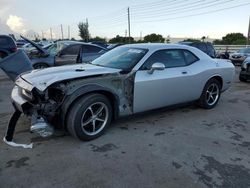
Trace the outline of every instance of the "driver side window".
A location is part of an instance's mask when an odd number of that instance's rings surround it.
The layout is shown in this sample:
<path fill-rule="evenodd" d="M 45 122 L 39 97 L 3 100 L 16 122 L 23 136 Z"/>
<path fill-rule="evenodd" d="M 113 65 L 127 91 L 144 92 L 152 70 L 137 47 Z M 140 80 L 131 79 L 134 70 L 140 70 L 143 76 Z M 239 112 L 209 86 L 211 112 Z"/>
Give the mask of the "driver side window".
<path fill-rule="evenodd" d="M 152 65 L 155 63 L 162 63 L 164 64 L 166 68 L 179 67 L 186 66 L 185 58 L 183 54 L 182 50 L 175 49 L 173 50 L 160 50 L 152 54 L 146 61 L 142 67 L 142 70 L 150 70 Z"/>
<path fill-rule="evenodd" d="M 61 55 L 77 55 L 78 54 L 80 49 L 80 45 L 78 44 L 74 44 L 76 45 L 70 45 L 64 49 L 62 50 Z"/>

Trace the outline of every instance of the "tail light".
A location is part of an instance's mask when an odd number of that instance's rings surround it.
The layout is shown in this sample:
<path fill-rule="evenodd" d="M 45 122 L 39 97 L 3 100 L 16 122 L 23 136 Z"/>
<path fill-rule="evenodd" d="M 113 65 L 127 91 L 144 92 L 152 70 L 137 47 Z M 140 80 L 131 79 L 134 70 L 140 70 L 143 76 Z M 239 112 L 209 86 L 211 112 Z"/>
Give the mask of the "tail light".
<path fill-rule="evenodd" d="M 12 52 L 16 52 L 17 51 L 17 47 L 13 47 L 15 48 L 11 48 L 10 51 Z"/>

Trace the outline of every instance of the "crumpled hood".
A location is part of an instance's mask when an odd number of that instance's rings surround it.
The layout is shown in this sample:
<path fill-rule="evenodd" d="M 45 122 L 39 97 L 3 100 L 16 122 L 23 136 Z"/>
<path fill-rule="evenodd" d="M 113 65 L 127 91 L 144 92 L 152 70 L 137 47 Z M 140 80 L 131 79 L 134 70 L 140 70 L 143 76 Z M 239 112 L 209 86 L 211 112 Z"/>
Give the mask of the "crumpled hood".
<path fill-rule="evenodd" d="M 28 73 L 24 74 L 21 75 L 22 78 L 28 82 L 41 91 L 45 91 L 47 87 L 54 83 L 59 82 L 57 81 L 62 81 L 70 79 L 88 77 L 86 76 L 100 75 L 104 74 L 120 72 L 121 71 L 120 69 L 116 69 L 105 67 L 97 66 L 89 64 L 79 64 L 75 65 L 69 65 L 57 67 L 45 68 L 47 69 L 34 70 Z"/>

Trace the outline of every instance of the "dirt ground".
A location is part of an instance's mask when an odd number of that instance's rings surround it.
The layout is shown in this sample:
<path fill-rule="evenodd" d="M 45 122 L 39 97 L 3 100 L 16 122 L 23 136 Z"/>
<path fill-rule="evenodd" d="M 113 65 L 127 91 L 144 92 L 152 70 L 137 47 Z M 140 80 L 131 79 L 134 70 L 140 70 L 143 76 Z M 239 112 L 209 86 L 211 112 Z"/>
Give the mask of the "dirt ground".
<path fill-rule="evenodd" d="M 239 68 L 237 68 L 235 82 L 229 91 L 223 93 L 217 107 L 211 110 L 203 110 L 193 105 L 174 109 L 163 109 L 148 113 L 125 118 L 114 122 L 103 136 L 93 141 L 87 142 L 82 142 L 60 132 L 53 136 L 45 139 L 29 132 L 29 122 L 24 116 L 20 119 L 15 136 L 15 141 L 23 143 L 34 143 L 34 149 L 12 148 L 0 141 L 0 188 L 11 187 L 98 187 L 113 188 L 124 187 L 197 187 L 235 187 L 239 188 L 250 187 L 250 83 L 241 83 L 238 79 Z M 0 137 L 3 138 L 8 121 L 13 110 L 10 101 L 10 95 L 13 83 L 0 71 Z"/>

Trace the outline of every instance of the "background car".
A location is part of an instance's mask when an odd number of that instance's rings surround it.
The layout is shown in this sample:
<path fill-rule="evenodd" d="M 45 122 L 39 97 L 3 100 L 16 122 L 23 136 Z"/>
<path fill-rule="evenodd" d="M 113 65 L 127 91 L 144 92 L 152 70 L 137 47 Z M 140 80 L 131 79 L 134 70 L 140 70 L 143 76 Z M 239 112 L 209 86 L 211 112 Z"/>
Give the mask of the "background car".
<path fill-rule="evenodd" d="M 216 57 L 216 52 L 212 44 L 213 43 L 207 42 L 178 42 L 181 44 L 195 47 L 199 49 L 211 57 L 214 58 Z"/>
<path fill-rule="evenodd" d="M 67 45 L 55 55 L 55 66 L 59 66 L 63 65 L 79 63 L 87 63 L 92 61 L 100 56 L 106 52 L 107 52 L 107 49 L 103 47 L 96 45 L 87 43 L 79 42 L 74 42 L 70 44 L 67 42 L 65 43 L 69 45 Z M 80 58 L 81 60 L 81 61 L 79 60 Z"/>
<path fill-rule="evenodd" d="M 36 48 L 38 53 L 29 53 L 28 55 L 30 59 L 32 64 L 35 69 L 44 68 L 55 66 L 59 66 L 63 65 L 79 63 L 85 63 L 92 61 L 103 54 L 107 51 L 107 49 L 97 45 L 82 42 L 72 41 L 59 41 L 54 44 L 53 44 L 47 49 L 45 49 L 38 45 L 34 42 L 24 37 L 22 37 Z M 81 62 L 79 60 L 77 59 L 81 59 Z M 81 58 L 78 57 L 80 56 Z"/>
<path fill-rule="evenodd" d="M 16 52 L 17 50 L 17 46 L 12 37 L 11 37 L 7 35 L 0 35 L 0 60 L 5 57 L 12 53 Z"/>
<path fill-rule="evenodd" d="M 16 39 L 17 48 L 22 48 L 24 44 L 25 45 L 27 42 L 26 41 L 22 39 L 18 39 L 17 41 Z"/>
<path fill-rule="evenodd" d="M 107 48 L 108 44 L 106 42 L 98 41 L 93 41 L 88 43 L 93 44 L 95 44 L 102 47 Z"/>
<path fill-rule="evenodd" d="M 232 62 L 232 63 L 236 65 L 240 64 L 241 65 L 247 57 L 250 57 L 250 47 L 248 48 L 243 48 L 238 51 L 235 53 L 231 54 L 229 58 Z"/>
<path fill-rule="evenodd" d="M 247 82 L 245 81 L 250 80 L 250 57 L 248 57 L 248 59 L 247 57 L 243 63 L 242 63 L 241 67 L 241 71 L 239 76 L 239 80 L 243 82 Z"/>
<path fill-rule="evenodd" d="M 124 45 L 123 43 L 118 43 L 114 44 L 109 44 L 107 47 L 108 50 L 111 50 L 119 46 Z"/>
<path fill-rule="evenodd" d="M 89 140 L 94 139 L 103 134 L 105 130 L 114 118 L 133 114 L 168 106 L 190 102 L 197 101 L 200 106 L 206 109 L 214 108 L 218 103 L 221 93 L 229 88 L 234 78 L 235 68 L 229 60 L 213 59 L 203 52 L 195 48 L 184 45 L 148 44 L 132 44 L 118 47 L 110 51 L 88 64 L 75 65 L 58 67 L 33 71 L 27 74 L 22 74 L 16 82 L 16 86 L 13 90 L 12 99 L 14 104 L 19 111 L 43 118 L 44 130 L 51 125 L 60 125 L 65 128 L 74 136 L 82 140 Z M 36 126 L 35 122 L 32 127 L 33 132 L 41 132 L 41 126 Z M 39 125 L 41 125 L 41 119 L 39 119 Z"/>

